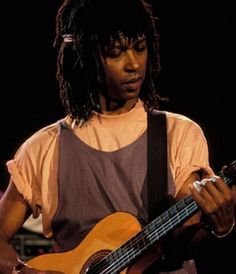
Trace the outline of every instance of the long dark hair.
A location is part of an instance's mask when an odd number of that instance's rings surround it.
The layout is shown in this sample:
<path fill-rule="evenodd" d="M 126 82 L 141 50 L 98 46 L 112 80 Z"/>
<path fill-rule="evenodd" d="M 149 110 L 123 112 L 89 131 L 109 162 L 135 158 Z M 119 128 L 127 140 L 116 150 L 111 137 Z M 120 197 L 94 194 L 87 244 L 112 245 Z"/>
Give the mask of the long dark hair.
<path fill-rule="evenodd" d="M 76 119 L 88 120 L 91 116 L 93 110 L 97 110 L 99 107 L 97 98 L 99 90 L 104 86 L 104 77 L 99 56 L 97 47 L 98 43 L 103 47 L 112 45 L 118 38 L 120 33 L 124 34 L 126 37 L 135 39 L 144 33 L 147 39 L 148 59 L 146 76 L 140 92 L 140 97 L 144 102 L 146 109 L 158 108 L 159 102 L 162 98 L 157 94 L 157 82 L 160 69 L 159 44 L 159 37 L 157 31 L 157 18 L 154 18 L 151 5 L 143 0 L 65 0 L 59 9 L 56 18 L 56 36 L 54 45 L 58 48 L 57 61 L 57 79 L 59 83 L 61 99 L 67 113 Z"/>

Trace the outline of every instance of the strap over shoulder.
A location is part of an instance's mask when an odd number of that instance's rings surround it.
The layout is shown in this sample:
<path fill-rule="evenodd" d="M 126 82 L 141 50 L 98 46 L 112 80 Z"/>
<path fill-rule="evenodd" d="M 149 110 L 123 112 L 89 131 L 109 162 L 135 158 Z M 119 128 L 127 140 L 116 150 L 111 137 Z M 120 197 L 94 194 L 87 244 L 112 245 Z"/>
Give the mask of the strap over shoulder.
<path fill-rule="evenodd" d="M 167 136 L 166 115 L 165 111 L 153 110 L 148 113 L 147 141 L 147 157 L 148 161 L 147 168 L 148 192 L 148 209 L 149 221 L 153 220 L 157 216 L 158 212 L 156 211 L 157 205 L 163 200 L 167 198 L 167 182 L 168 178 L 167 165 Z"/>

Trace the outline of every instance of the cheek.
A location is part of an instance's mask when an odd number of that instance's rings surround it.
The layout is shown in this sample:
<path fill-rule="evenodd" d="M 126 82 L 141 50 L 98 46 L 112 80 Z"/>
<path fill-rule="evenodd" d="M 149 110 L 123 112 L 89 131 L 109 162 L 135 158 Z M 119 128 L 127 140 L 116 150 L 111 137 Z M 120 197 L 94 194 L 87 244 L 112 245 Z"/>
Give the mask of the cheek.
<path fill-rule="evenodd" d="M 107 81 L 111 82 L 115 82 L 119 81 L 121 74 L 121 72 L 118 65 L 109 65 L 111 66 L 106 66 L 104 67 L 105 77 L 107 80 Z"/>

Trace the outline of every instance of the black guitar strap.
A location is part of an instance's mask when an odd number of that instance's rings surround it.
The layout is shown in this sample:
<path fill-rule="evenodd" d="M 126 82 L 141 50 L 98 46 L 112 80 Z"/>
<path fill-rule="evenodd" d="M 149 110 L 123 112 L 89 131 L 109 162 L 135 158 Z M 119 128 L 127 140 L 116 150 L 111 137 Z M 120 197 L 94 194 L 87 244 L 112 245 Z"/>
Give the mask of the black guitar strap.
<path fill-rule="evenodd" d="M 170 196 L 168 196 L 168 174 L 167 151 L 167 135 L 166 116 L 165 112 L 161 111 L 153 111 L 152 113 L 148 113 L 147 145 L 147 160 L 148 162 L 147 173 L 148 201 L 148 212 L 149 222 L 156 218 L 168 208 L 169 208 L 172 201 Z M 165 238 L 165 245 L 162 244 L 162 250 L 165 255 L 161 258 L 157 258 L 157 261 L 153 262 L 142 274 L 156 274 L 168 270 L 173 271 L 181 268 L 182 266 L 183 260 L 179 257 L 177 253 L 173 252 L 173 246 L 169 252 L 168 245 L 172 238 L 172 234 Z"/>
<path fill-rule="evenodd" d="M 159 213 L 158 210 L 164 210 L 164 208 L 158 209 L 161 203 L 160 202 L 167 198 L 167 177 L 168 179 L 167 170 L 167 134 L 166 119 L 166 115 L 164 111 L 160 111 L 154 110 L 156 111 L 148 112 L 147 143 L 147 169 L 148 205 L 148 210 L 149 222 L 156 218 Z M 163 204 L 162 206 L 167 206 Z"/>

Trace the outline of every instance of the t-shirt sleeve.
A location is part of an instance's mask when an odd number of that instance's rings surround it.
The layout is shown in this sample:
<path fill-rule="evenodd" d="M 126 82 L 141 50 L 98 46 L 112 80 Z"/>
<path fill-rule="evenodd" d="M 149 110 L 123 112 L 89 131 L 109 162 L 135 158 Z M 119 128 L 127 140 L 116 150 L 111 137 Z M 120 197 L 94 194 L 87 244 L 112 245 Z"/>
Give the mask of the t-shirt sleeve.
<path fill-rule="evenodd" d="M 23 197 L 27 202 L 31 208 L 33 213 L 33 216 L 36 217 L 39 215 L 41 206 L 40 191 L 38 182 L 40 179 L 40 173 L 36 171 L 35 167 L 36 167 L 34 158 L 32 156 L 28 151 L 28 144 L 26 141 L 18 150 L 15 155 L 13 159 L 9 160 L 7 163 L 7 167 L 10 174 L 11 178 L 15 185 L 18 191 Z"/>
<path fill-rule="evenodd" d="M 176 194 L 193 172 L 202 170 L 206 171 L 210 174 L 213 173 L 209 165 L 209 154 L 207 141 L 203 131 L 201 127 L 198 124 L 188 119 L 179 123 L 178 126 L 179 127 L 176 131 L 176 133 L 173 137 L 172 144 L 172 161 L 174 173 L 174 178 L 176 186 Z"/>
<path fill-rule="evenodd" d="M 25 141 L 16 152 L 13 159 L 9 160 L 6 164 L 12 180 L 14 183 L 18 191 L 28 203 L 32 210 L 34 217 L 38 217 L 39 214 L 47 208 L 53 208 L 49 205 L 49 201 L 54 204 L 54 192 L 49 190 L 53 187 L 55 189 L 56 180 L 54 175 L 57 173 L 57 157 L 56 152 L 58 132 L 58 125 L 55 123 L 38 131 Z"/>

